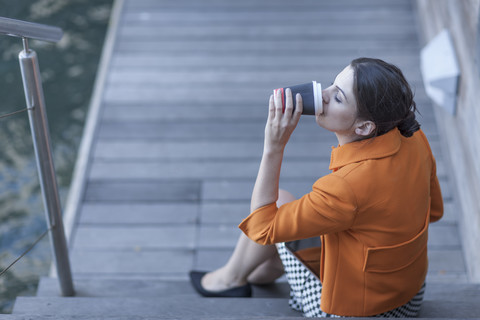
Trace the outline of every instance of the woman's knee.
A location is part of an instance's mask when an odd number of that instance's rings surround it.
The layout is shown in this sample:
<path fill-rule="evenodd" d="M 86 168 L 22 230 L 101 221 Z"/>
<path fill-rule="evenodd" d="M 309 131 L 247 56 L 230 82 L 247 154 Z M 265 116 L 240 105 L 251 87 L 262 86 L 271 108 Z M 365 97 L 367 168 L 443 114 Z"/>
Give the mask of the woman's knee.
<path fill-rule="evenodd" d="M 297 199 L 289 192 L 285 190 L 281 189 L 279 189 L 279 196 L 277 202 L 277 206 L 279 207 L 284 204 L 293 201 Z"/>

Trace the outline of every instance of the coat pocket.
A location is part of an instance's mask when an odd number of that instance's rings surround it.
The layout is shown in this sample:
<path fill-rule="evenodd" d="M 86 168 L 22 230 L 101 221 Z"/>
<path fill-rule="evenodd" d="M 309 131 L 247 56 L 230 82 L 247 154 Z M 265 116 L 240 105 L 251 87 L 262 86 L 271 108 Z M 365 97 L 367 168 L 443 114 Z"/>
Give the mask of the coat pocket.
<path fill-rule="evenodd" d="M 393 246 L 373 247 L 367 248 L 367 251 L 363 267 L 363 271 L 368 272 L 386 273 L 398 271 L 408 266 L 426 255 L 428 235 L 428 222 L 427 222 L 421 232 L 411 239 L 405 242 Z"/>

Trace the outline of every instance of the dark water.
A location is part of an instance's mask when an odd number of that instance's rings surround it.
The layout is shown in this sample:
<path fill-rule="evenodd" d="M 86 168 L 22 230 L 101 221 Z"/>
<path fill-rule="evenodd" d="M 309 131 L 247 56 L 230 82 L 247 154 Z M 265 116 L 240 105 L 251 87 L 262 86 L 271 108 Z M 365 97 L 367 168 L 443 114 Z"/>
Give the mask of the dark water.
<path fill-rule="evenodd" d="M 65 37 L 57 44 L 29 41 L 30 48 L 37 52 L 41 72 L 54 155 L 54 160 L 62 203 L 64 207 L 74 165 L 100 56 L 113 0 L 0 0 L 0 16 L 5 17 L 57 26 L 63 29 Z M 46 228 L 45 220 L 27 113 L 22 113 L 8 118 L 0 119 L 0 270 L 2 270 L 28 247 Z M 0 313 L 10 313 L 16 295 L 34 295 L 40 277 L 48 274 L 51 262 L 51 251 L 48 236 L 6 274 L 0 278 Z M 25 101 L 18 59 L 18 53 L 23 49 L 21 39 L 0 35 L 0 115 L 24 108 Z"/>

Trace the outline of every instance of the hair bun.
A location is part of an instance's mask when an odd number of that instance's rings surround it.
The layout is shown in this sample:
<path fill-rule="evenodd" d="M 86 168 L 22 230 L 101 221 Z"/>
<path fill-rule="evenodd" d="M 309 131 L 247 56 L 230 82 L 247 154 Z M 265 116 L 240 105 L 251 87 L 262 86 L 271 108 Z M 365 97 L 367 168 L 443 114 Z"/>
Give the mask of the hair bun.
<path fill-rule="evenodd" d="M 420 129 L 420 125 L 417 121 L 415 115 L 415 113 L 411 110 L 410 110 L 405 118 L 398 123 L 397 127 L 402 135 L 406 137 L 411 137 L 414 133 Z"/>

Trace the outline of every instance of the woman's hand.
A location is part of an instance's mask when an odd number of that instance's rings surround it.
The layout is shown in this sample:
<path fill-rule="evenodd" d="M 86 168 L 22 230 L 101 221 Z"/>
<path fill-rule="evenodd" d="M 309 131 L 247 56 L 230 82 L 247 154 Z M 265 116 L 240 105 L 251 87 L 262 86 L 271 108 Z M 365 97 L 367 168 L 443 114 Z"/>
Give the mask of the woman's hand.
<path fill-rule="evenodd" d="M 269 112 L 265 130 L 265 137 L 264 152 L 283 152 L 284 149 L 292 133 L 296 127 L 300 118 L 303 108 L 302 98 L 300 94 L 296 94 L 296 107 L 294 112 L 293 109 L 292 92 L 288 87 L 285 91 L 285 110 L 283 113 L 282 95 L 281 90 L 277 90 L 274 94 L 270 96 L 269 105 Z"/>
<path fill-rule="evenodd" d="M 269 113 L 265 131 L 265 141 L 264 150 L 258 174 L 252 194 L 251 203 L 251 212 L 263 206 L 274 202 L 278 200 L 279 181 L 284 149 L 300 118 L 303 108 L 301 95 L 297 93 L 296 102 L 296 109 L 293 113 L 293 107 L 291 89 L 286 89 L 286 103 L 285 112 L 283 112 L 282 98 L 280 90 L 270 97 L 269 106 Z"/>

